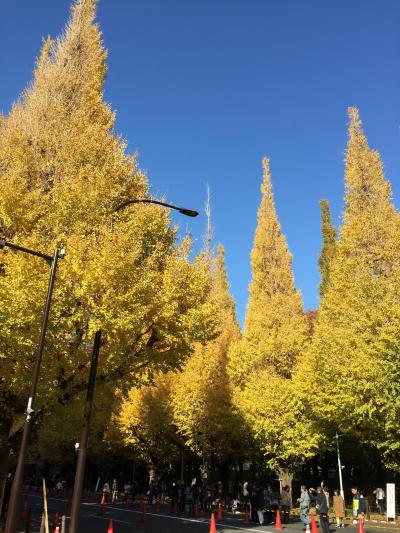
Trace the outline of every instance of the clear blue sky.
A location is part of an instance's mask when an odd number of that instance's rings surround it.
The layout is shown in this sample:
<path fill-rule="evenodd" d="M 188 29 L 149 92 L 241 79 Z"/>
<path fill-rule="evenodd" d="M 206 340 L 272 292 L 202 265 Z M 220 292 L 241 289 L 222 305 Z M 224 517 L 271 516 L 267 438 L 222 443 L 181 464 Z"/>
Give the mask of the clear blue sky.
<path fill-rule="evenodd" d="M 106 98 L 117 112 L 117 129 L 128 139 L 130 151 L 139 151 L 141 167 L 147 169 L 153 193 L 164 195 L 172 202 L 200 210 L 204 203 L 206 182 L 211 186 L 215 241 L 224 243 L 232 290 L 237 302 L 240 320 L 244 319 L 250 273 L 249 256 L 252 244 L 260 195 L 261 160 L 264 155 L 270 156 L 277 210 L 293 256 L 296 285 L 302 291 L 306 309 L 317 306 L 318 262 L 320 243 L 319 199 L 330 199 L 335 224 L 339 225 L 343 202 L 343 159 L 346 142 L 346 108 L 351 104 L 359 107 L 370 144 L 382 153 L 387 176 L 391 180 L 397 205 L 400 192 L 400 0 L 394 0 L 228 0 L 101 0 L 97 14 L 109 53 L 109 73 L 106 88 Z M 58 35 L 69 14 L 69 0 L 3 0 L 0 4 L 0 109 L 4 112 L 29 81 L 42 37 Z M 193 234 L 199 248 L 205 224 L 205 218 L 187 221 L 173 217 Z"/>

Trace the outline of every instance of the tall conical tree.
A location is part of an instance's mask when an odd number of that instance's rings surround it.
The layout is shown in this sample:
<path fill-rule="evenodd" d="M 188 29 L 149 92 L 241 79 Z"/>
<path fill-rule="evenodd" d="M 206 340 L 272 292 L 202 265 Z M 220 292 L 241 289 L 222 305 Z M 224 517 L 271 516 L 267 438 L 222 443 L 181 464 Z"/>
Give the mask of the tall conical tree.
<path fill-rule="evenodd" d="M 336 244 L 336 230 L 332 223 L 328 200 L 320 200 L 321 214 L 321 221 L 322 245 L 320 256 L 318 261 L 321 278 L 319 289 L 320 295 L 322 298 L 329 283 L 331 265 L 334 257 Z"/>
<path fill-rule="evenodd" d="M 114 131 L 114 114 L 103 98 L 103 87 L 106 71 L 106 55 L 98 26 L 94 23 L 96 0 L 77 0 L 72 7 L 71 19 L 63 35 L 55 41 L 46 40 L 38 60 L 33 81 L 5 120 L 1 121 L 2 138 L 0 144 L 0 232 L 21 245 L 51 253 L 57 246 L 64 245 L 68 254 L 59 267 L 53 303 L 38 399 L 42 418 L 51 415 L 47 404 L 55 401 L 66 403 L 85 388 L 93 332 L 101 327 L 105 333 L 98 380 L 117 382 L 125 388 L 143 371 L 149 373 L 178 366 L 194 347 L 194 343 L 207 340 L 213 322 L 207 298 L 210 287 L 208 268 L 204 261 L 189 262 L 189 242 L 175 247 L 175 232 L 170 226 L 167 211 L 151 206 L 138 205 L 117 214 L 113 210 L 123 199 L 147 196 L 147 179 L 139 169 L 135 158 L 126 154 L 126 145 Z M 48 278 L 48 267 L 42 260 L 28 260 L 24 255 L 3 251 L 1 255 L 0 298 L 3 302 L 0 311 L 0 397 L 4 396 L 17 412 L 23 412 L 28 392 L 32 361 Z M 13 425 L 12 413 L 6 424 Z"/>
<path fill-rule="evenodd" d="M 344 217 L 330 274 L 330 282 L 322 302 L 312 346 L 315 370 L 319 378 L 319 399 L 315 409 L 324 420 L 382 448 L 388 457 L 398 448 L 398 432 L 394 421 L 399 419 L 400 366 L 397 354 L 400 340 L 400 308 L 398 297 L 400 286 L 400 218 L 391 201 L 391 186 L 384 176 L 379 153 L 369 148 L 357 110 L 349 108 L 349 137 L 346 155 L 345 183 L 346 187 Z M 334 403 L 327 398 L 335 398 Z"/>
<path fill-rule="evenodd" d="M 263 159 L 262 199 L 258 214 L 258 221 L 251 258 L 253 278 L 250 287 L 250 295 L 243 338 L 232 347 L 230 354 L 230 373 L 236 386 L 234 390 L 235 402 L 248 425 L 255 442 L 269 467 L 275 470 L 284 483 L 290 484 L 295 468 L 306 458 L 314 455 L 318 445 L 319 435 L 312 431 L 312 425 L 307 412 L 299 398 L 297 385 L 292 380 L 298 362 L 307 348 L 308 340 L 307 321 L 302 308 L 301 296 L 295 288 L 291 264 L 291 256 L 275 210 L 268 159 Z"/>
<path fill-rule="evenodd" d="M 181 374 L 176 377 L 173 399 L 175 425 L 188 446 L 199 458 L 206 472 L 215 461 L 237 458 L 242 451 L 246 439 L 242 424 L 232 404 L 232 393 L 227 370 L 227 356 L 230 345 L 239 339 L 240 331 L 235 311 L 235 304 L 229 293 L 229 285 L 225 268 L 224 253 L 223 247 L 219 245 L 213 274 L 214 282 L 211 297 L 216 307 L 216 314 L 218 334 L 215 339 L 204 346 L 199 345 L 196 351 L 190 358 L 183 369 Z"/>
<path fill-rule="evenodd" d="M 261 203 L 258 213 L 258 222 L 251 255 L 252 277 L 243 341 L 233 349 L 231 356 L 232 375 L 237 383 L 250 370 L 269 368 L 281 376 L 289 377 L 294 365 L 306 342 L 307 336 L 307 327 L 300 294 L 295 288 L 292 270 L 292 259 L 275 210 L 269 166 L 269 161 L 266 157 L 263 161 L 263 180 L 261 188 L 262 196 Z"/>

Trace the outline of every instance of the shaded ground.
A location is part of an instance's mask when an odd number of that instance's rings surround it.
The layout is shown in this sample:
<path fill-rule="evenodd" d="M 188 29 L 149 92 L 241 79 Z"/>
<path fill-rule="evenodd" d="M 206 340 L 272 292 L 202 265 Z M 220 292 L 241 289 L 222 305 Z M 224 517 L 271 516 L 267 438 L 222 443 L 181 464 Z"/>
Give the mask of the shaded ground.
<path fill-rule="evenodd" d="M 171 513 L 169 506 L 161 506 L 157 513 L 155 505 L 147 509 L 145 523 L 141 522 L 142 514 L 138 503 L 127 506 L 122 504 L 106 506 L 104 516 L 101 512 L 99 502 L 87 500 L 82 503 L 79 529 L 79 533 L 107 533 L 109 522 L 112 518 L 114 533 L 209 533 L 210 513 L 202 513 L 196 518 L 183 513 Z M 217 533 L 233 533 L 243 531 L 257 531 L 276 533 L 274 525 L 265 525 L 261 527 L 256 523 L 244 524 L 242 515 L 235 515 L 224 513 L 222 520 L 217 520 Z M 43 510 L 43 498 L 39 495 L 30 495 L 28 499 L 31 512 L 31 524 L 30 533 L 39 533 L 40 523 Z M 54 513 L 58 512 L 60 516 L 64 514 L 69 518 L 68 499 L 61 497 L 49 497 L 48 502 L 50 522 L 50 531 L 53 533 L 52 522 Z M 294 522 L 283 527 L 287 533 L 301 533 L 303 529 L 301 522 Z M 376 530 L 379 524 L 366 523 L 365 533 Z M 338 530 L 342 533 L 347 529 L 348 533 L 357 533 L 357 528 L 349 525 L 345 529 Z M 384 526 L 379 528 L 380 532 L 389 531 L 394 531 L 393 527 Z M 332 533 L 336 531 L 335 526 L 331 524 Z M 20 528 L 19 532 L 24 532 L 24 528 Z"/>

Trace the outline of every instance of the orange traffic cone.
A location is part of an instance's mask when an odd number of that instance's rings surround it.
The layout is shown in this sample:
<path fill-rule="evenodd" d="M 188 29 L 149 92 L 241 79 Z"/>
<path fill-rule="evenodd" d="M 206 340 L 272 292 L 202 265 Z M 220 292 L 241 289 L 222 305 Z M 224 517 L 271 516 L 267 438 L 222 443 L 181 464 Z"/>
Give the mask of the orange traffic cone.
<path fill-rule="evenodd" d="M 217 512 L 217 518 L 218 520 L 222 520 L 222 503 L 220 502 L 218 503 Z"/>
<path fill-rule="evenodd" d="M 275 529 L 278 530 L 282 530 L 281 521 L 280 513 L 279 508 L 276 512 L 276 520 Z"/>
<path fill-rule="evenodd" d="M 244 520 L 244 524 L 249 524 L 250 522 L 250 518 L 249 513 L 248 506 L 246 503 L 245 507 Z"/>
<path fill-rule="evenodd" d="M 101 504 L 101 514 L 105 514 L 105 494 L 102 495 Z"/>
<path fill-rule="evenodd" d="M 314 515 L 311 515 L 311 533 L 319 533 L 316 523 Z"/>
<path fill-rule="evenodd" d="M 156 512 L 160 512 L 160 501 L 161 500 L 157 499 L 156 504 Z"/>
<path fill-rule="evenodd" d="M 59 524 L 59 515 L 58 511 L 55 511 L 53 517 L 53 525 L 54 533 L 56 533 L 56 529 L 58 528 Z"/>
<path fill-rule="evenodd" d="M 109 522 L 107 533 L 114 533 L 113 527 L 113 523 L 111 519 Z"/>
<path fill-rule="evenodd" d="M 210 524 L 210 528 L 209 533 L 217 533 L 215 520 L 214 513 L 212 513 L 211 516 Z"/>
<path fill-rule="evenodd" d="M 363 519 L 361 516 L 358 520 L 358 533 L 364 533 Z"/>

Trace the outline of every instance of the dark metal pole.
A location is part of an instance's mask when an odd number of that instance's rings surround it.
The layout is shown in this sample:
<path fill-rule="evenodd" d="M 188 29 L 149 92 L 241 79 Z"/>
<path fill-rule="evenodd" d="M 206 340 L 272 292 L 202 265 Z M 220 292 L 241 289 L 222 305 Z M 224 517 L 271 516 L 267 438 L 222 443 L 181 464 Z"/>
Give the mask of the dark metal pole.
<path fill-rule="evenodd" d="M 182 207 L 180 207 L 170 204 L 156 200 L 148 199 L 129 199 L 118 205 L 114 210 L 115 212 L 120 210 L 126 207 L 127 205 L 141 203 L 154 204 L 173 209 L 179 211 L 180 213 L 190 217 L 196 217 L 199 213 L 196 211 Z"/>
<path fill-rule="evenodd" d="M 81 431 L 75 480 L 72 501 L 69 533 L 77 533 L 80 507 L 81 501 L 84 477 L 87 452 L 87 447 L 90 425 L 93 400 L 95 383 L 99 355 L 101 338 L 101 330 L 98 330 L 95 335 L 88 386 L 85 406 L 83 423 Z"/>
<path fill-rule="evenodd" d="M 32 421 L 32 415 L 34 412 L 34 404 L 39 376 L 42 357 L 44 346 L 49 314 L 51 303 L 59 254 L 57 249 L 54 253 L 51 264 L 51 270 L 40 336 L 36 358 L 34 366 L 31 388 L 26 411 L 26 416 L 20 451 L 16 470 L 12 486 L 5 529 L 5 533 L 15 533 L 16 529 L 20 495 L 22 486 L 24 470 L 24 464 Z"/>

